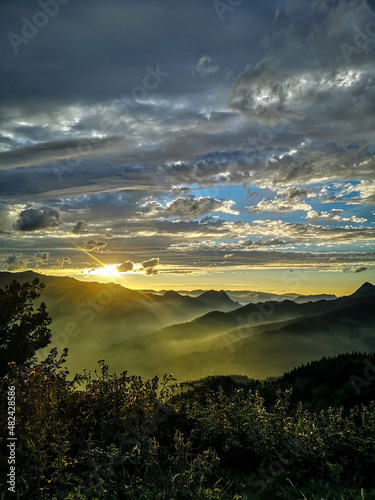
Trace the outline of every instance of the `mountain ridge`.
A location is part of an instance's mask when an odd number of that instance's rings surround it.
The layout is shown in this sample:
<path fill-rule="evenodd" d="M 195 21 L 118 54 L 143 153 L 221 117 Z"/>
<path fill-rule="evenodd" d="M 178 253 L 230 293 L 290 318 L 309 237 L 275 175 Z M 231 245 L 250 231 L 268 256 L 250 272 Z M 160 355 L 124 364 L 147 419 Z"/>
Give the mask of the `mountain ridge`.
<path fill-rule="evenodd" d="M 180 377 L 189 371 L 192 379 L 201 377 L 210 373 L 223 374 L 237 373 L 253 377 L 264 378 L 268 376 L 276 376 L 284 370 L 292 369 L 296 363 L 312 361 L 319 356 L 337 354 L 353 350 L 364 350 L 371 351 L 375 349 L 375 338 L 372 334 L 372 326 L 375 321 L 374 310 L 374 300 L 372 296 L 358 297 L 355 292 L 350 296 L 344 296 L 331 301 L 324 300 L 299 304 L 289 300 L 246 305 L 228 313 L 212 311 L 189 322 L 168 326 L 147 336 L 147 342 L 141 346 L 145 363 L 143 367 L 149 376 L 153 373 L 167 370 Z M 131 352 L 131 347 L 126 343 L 115 348 L 119 352 L 123 351 Z M 283 352 L 287 352 L 285 361 L 279 359 Z M 261 360 L 257 354 L 263 352 Z"/>
<path fill-rule="evenodd" d="M 69 348 L 68 368 L 79 373 L 83 367 L 94 367 L 98 359 L 105 357 L 109 365 L 116 371 L 129 370 L 138 375 L 151 376 L 166 370 L 176 374 L 180 380 L 196 378 L 214 373 L 219 374 L 237 373 L 258 378 L 277 375 L 281 369 L 287 370 L 322 355 L 338 354 L 346 350 L 375 350 L 373 331 L 374 318 L 375 286 L 367 282 L 350 295 L 330 300 L 323 299 L 301 303 L 288 299 L 245 304 L 235 303 L 224 290 L 204 290 L 198 297 L 185 296 L 171 290 L 159 296 L 129 289 L 117 284 L 86 283 L 69 277 L 51 277 L 29 271 L 22 273 L 0 273 L 0 287 L 14 279 L 25 282 L 37 278 L 46 283 L 46 290 L 41 297 L 52 317 L 52 346 Z M 73 322 L 76 326 L 77 336 L 70 336 L 65 328 Z"/>
<path fill-rule="evenodd" d="M 371 295 L 375 295 L 375 286 L 369 282 L 364 282 L 353 294 L 349 295 L 354 298 L 366 296 Z"/>

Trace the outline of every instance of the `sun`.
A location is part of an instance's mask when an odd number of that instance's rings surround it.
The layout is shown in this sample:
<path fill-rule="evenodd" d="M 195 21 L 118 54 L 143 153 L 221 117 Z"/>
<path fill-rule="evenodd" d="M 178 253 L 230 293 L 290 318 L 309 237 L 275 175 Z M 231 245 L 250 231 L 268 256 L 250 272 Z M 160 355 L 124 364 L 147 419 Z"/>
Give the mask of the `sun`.
<path fill-rule="evenodd" d="M 109 278 L 120 276 L 120 273 L 117 268 L 117 265 L 111 264 L 113 265 L 104 265 L 101 267 L 94 269 L 85 269 L 82 274 L 90 275 L 94 275 L 104 277 L 111 277 Z"/>

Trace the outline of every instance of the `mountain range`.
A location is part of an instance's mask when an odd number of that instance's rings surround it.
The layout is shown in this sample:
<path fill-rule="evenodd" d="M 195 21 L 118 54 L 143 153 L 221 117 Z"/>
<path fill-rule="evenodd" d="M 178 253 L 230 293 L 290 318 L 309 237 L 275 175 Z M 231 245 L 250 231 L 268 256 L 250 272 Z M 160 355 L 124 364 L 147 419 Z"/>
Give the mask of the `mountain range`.
<path fill-rule="evenodd" d="M 142 339 L 134 339 L 116 346 L 117 355 L 109 350 L 106 356 L 117 360 L 126 352 L 126 357 L 137 358 L 136 352 L 142 352 L 142 365 L 138 368 L 148 375 L 171 372 L 179 378 L 186 378 L 188 373 L 192 380 L 214 374 L 228 375 L 237 374 L 262 379 L 279 375 L 301 364 L 326 356 L 354 351 L 371 352 L 375 351 L 375 333 L 373 328 L 375 321 L 375 287 L 366 282 L 360 289 L 350 296 L 328 301 L 324 300 L 300 304 L 287 300 L 282 302 L 274 301 L 257 304 L 250 304 L 227 313 L 215 311 L 204 315 L 191 321 L 164 328 L 148 336 L 146 342 Z"/>
<path fill-rule="evenodd" d="M 70 278 L 44 276 L 28 271 L 21 273 L 0 273 L 0 287 L 15 279 L 21 282 L 30 281 L 37 277 L 47 285 L 42 297 L 52 318 L 52 343 L 42 356 L 53 346 L 69 349 L 68 366 L 73 373 L 80 372 L 84 368 L 93 369 L 97 360 L 105 357 L 112 371 L 120 372 L 124 370 L 147 377 L 172 372 L 180 381 L 197 379 L 208 375 L 243 375 L 261 379 L 277 376 L 301 364 L 328 356 L 354 351 L 369 352 L 375 351 L 375 286 L 367 282 L 350 296 L 325 299 L 313 297 L 312 301 L 276 300 L 248 304 L 243 307 L 224 291 L 204 291 L 196 296 L 184 295 L 174 291 L 166 291 L 162 295 L 132 290 L 113 284 L 87 283 Z"/>
<path fill-rule="evenodd" d="M 256 303 L 268 301 L 275 301 L 292 300 L 299 303 L 322 300 L 332 300 L 338 297 L 333 294 L 300 295 L 295 293 L 289 293 L 279 294 L 255 291 L 244 290 L 240 291 L 227 290 L 223 290 L 227 295 L 230 298 L 234 301 L 238 302 L 242 305 L 245 305 L 249 303 Z M 182 290 L 178 290 L 178 294 L 193 297 L 200 297 L 205 291 L 203 290 L 199 289 L 190 291 Z M 164 290 L 156 291 L 148 289 L 149 290 L 141 290 L 145 293 L 164 295 L 168 290 Z"/>

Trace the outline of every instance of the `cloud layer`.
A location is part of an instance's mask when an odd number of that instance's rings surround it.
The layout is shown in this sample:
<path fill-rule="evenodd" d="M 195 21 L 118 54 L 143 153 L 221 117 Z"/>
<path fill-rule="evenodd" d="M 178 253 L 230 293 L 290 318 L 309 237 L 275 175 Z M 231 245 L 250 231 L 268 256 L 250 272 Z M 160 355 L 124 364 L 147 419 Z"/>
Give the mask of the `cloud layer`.
<path fill-rule="evenodd" d="M 24 18 L 33 19 L 36 6 L 23 0 L 0 6 L 4 27 L 0 39 L 1 69 L 6 75 L 0 89 L 5 98 L 0 105 L 0 262 L 3 269 L 80 269 L 93 266 L 91 254 L 122 272 L 141 272 L 151 277 L 164 274 L 213 273 L 217 269 L 264 267 L 314 266 L 315 270 L 353 270 L 353 274 L 373 273 L 375 140 L 373 104 L 375 96 L 375 4 L 369 0 L 296 0 L 243 2 L 219 14 L 211 2 L 194 1 L 174 5 L 168 0 L 123 3 L 119 0 L 68 3 L 26 42 L 15 45 L 13 34 L 22 36 Z"/>

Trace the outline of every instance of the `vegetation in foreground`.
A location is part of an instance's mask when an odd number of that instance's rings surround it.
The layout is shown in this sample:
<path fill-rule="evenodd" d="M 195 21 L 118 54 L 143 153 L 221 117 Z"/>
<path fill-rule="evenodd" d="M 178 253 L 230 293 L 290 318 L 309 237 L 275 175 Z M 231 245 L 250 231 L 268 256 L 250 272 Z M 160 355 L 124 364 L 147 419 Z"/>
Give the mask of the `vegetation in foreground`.
<path fill-rule="evenodd" d="M 320 361 L 298 369 L 277 380 L 262 382 L 230 377 L 212 377 L 191 385 L 178 385 L 172 376 L 147 380 L 126 374 L 110 374 L 104 360 L 100 360 L 98 371 L 69 378 L 65 365 L 67 350 L 59 357 L 55 349 L 42 364 L 26 356 L 21 362 L 10 361 L 7 372 L 0 380 L 1 451 L 0 466 L 1 475 L 0 498 L 11 498 L 6 486 L 6 475 L 9 470 L 7 444 L 7 394 L 9 386 L 16 386 L 16 433 L 18 437 L 16 455 L 16 498 L 25 499 L 182 499 L 286 499 L 375 499 L 375 393 L 374 384 L 367 378 L 357 395 L 348 373 L 363 377 L 364 361 L 374 364 L 374 356 L 355 354 Z M 22 322 L 8 314 L 0 329 L 2 338 L 9 339 L 6 329 L 12 324 L 15 332 Z M 2 340 L 1 355 L 6 359 L 6 349 Z M 329 406 L 331 401 L 341 402 L 341 406 Z"/>

